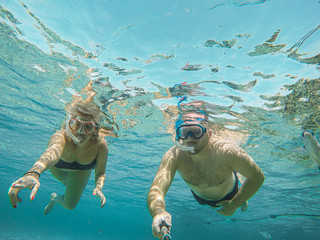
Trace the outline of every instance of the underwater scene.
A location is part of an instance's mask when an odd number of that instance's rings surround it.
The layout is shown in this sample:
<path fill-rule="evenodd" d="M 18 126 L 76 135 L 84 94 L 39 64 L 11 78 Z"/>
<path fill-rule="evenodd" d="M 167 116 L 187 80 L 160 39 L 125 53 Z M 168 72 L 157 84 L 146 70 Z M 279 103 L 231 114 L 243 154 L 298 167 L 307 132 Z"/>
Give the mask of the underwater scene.
<path fill-rule="evenodd" d="M 320 238 L 320 116 L 320 1 L 316 0 L 161 0 L 126 0 L 56 1 L 40 0 L 0 0 L 0 173 L 0 239 L 76 240 L 136 240 L 157 239 L 152 232 L 153 219 L 148 209 L 147 196 L 164 154 L 175 145 L 176 138 L 175 128 L 182 115 L 193 113 L 204 116 L 213 129 L 212 134 L 226 133 L 225 138 L 244 149 L 261 169 L 265 177 L 264 183 L 248 201 L 248 209 L 243 212 L 239 209 L 230 216 L 223 216 L 209 206 L 198 203 L 181 175 L 177 172 L 165 197 L 165 209 L 172 217 L 172 229 L 166 239 L 181 240 L 197 239 L 204 240 L 261 240 L 266 239 L 315 240 Z M 99 200 L 93 193 L 95 186 L 95 176 L 93 170 L 77 206 L 70 211 L 57 203 L 49 214 L 43 215 L 52 193 L 63 194 L 66 188 L 47 171 L 41 173 L 39 189 L 34 199 L 30 202 L 30 189 L 25 189 L 18 193 L 22 201 L 16 206 L 11 205 L 8 193 L 11 184 L 24 175 L 46 150 L 49 139 L 66 122 L 66 107 L 75 99 L 94 102 L 103 112 L 102 126 L 108 146 L 108 156 L 103 194 L 107 200 L 102 208 Z"/>

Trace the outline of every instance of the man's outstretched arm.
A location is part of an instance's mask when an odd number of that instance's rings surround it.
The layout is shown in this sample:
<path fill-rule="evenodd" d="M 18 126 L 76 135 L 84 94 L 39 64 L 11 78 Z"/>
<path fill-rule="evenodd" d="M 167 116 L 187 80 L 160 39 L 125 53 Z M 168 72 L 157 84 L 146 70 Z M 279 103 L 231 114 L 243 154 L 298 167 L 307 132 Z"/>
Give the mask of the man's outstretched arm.
<path fill-rule="evenodd" d="M 156 175 L 150 188 L 147 199 L 148 208 L 150 213 L 153 218 L 152 230 L 154 235 L 159 238 L 161 237 L 160 230 L 160 225 L 164 222 L 171 229 L 171 215 L 166 212 L 165 205 L 165 200 L 164 198 L 174 178 L 175 173 L 177 169 L 173 152 L 173 149 L 170 149 L 163 157 L 162 159 Z"/>

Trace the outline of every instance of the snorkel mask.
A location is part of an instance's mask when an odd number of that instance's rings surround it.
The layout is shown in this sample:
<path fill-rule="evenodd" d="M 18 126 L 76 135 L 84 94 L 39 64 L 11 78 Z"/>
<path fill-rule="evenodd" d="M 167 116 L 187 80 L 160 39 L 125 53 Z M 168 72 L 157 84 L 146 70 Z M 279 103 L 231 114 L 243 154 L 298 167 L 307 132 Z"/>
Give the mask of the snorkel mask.
<path fill-rule="evenodd" d="M 77 145 L 79 143 L 84 139 L 83 134 L 88 135 L 94 134 L 99 128 L 99 125 L 92 122 L 83 121 L 79 119 L 75 118 L 71 119 L 70 115 L 68 115 L 68 118 L 66 122 L 66 131 L 69 137 L 71 137 Z M 72 133 L 76 131 L 77 131 L 79 135 L 77 137 Z"/>
<path fill-rule="evenodd" d="M 189 152 L 191 153 L 195 153 L 195 149 L 194 146 L 188 146 L 184 144 L 181 144 L 179 140 L 185 140 L 189 137 L 191 137 L 195 139 L 199 139 L 203 137 L 203 136 L 206 132 L 206 127 L 205 129 L 202 125 L 195 123 L 193 123 L 189 122 L 191 123 L 183 123 L 179 125 L 178 126 L 176 129 L 176 134 L 175 143 L 177 147 L 183 151 Z"/>

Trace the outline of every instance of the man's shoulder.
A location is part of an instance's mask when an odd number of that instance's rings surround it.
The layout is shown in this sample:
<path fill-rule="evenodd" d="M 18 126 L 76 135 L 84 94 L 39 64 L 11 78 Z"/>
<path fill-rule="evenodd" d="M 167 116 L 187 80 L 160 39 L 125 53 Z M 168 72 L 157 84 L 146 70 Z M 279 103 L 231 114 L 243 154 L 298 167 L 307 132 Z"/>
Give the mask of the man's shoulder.
<path fill-rule="evenodd" d="M 179 149 L 175 146 L 172 147 L 165 153 L 173 157 L 177 157 L 179 153 Z"/>
<path fill-rule="evenodd" d="M 164 158 L 170 159 L 169 158 L 174 161 L 176 161 L 181 155 L 182 153 L 183 155 L 183 151 L 181 151 L 178 147 L 174 146 L 172 147 L 164 154 Z"/>
<path fill-rule="evenodd" d="M 241 152 L 245 152 L 240 146 L 230 140 L 219 138 L 213 138 L 212 140 L 211 138 L 210 144 L 211 148 L 219 154 L 219 153 L 224 154 L 236 154 Z"/>
<path fill-rule="evenodd" d="M 215 148 L 226 147 L 231 148 L 235 148 L 239 147 L 236 143 L 231 140 L 222 138 L 220 137 L 212 137 L 214 138 L 210 139 L 210 145 Z"/>

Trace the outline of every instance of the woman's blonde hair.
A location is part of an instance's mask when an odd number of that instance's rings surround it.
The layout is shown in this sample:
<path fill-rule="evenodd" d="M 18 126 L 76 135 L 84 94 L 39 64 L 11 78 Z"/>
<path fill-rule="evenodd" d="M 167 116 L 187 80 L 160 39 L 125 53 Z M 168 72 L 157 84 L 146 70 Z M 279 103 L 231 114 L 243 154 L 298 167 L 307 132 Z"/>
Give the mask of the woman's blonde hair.
<path fill-rule="evenodd" d="M 99 106 L 92 102 L 78 101 L 76 102 L 74 102 L 66 107 L 66 110 L 68 114 L 72 117 L 79 115 L 87 117 L 93 120 L 95 124 L 100 124 L 103 114 Z"/>

